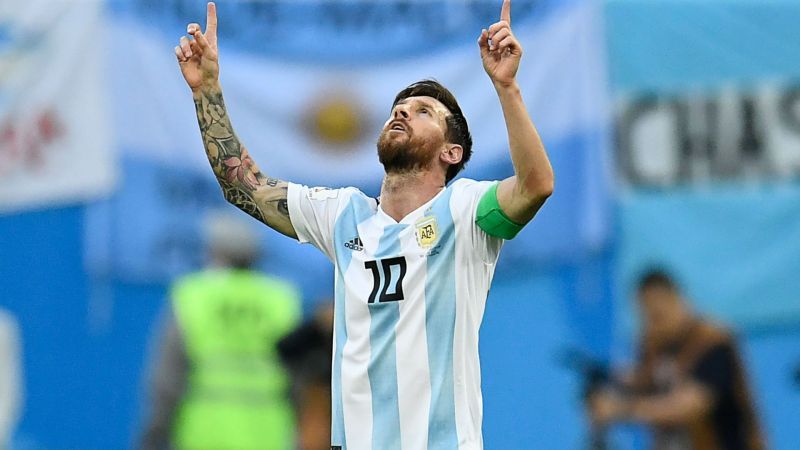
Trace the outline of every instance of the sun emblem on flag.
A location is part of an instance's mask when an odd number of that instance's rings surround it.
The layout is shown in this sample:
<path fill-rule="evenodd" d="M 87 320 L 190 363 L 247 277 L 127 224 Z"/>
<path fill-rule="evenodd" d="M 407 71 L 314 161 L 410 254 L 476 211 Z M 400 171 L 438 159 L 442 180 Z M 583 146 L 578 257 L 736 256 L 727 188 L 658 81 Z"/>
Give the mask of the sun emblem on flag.
<path fill-rule="evenodd" d="M 435 243 L 437 239 L 438 225 L 435 216 L 425 216 L 416 222 L 415 227 L 415 233 L 417 242 L 420 247 L 426 249 L 432 247 Z"/>
<path fill-rule="evenodd" d="M 345 147 L 352 146 L 363 137 L 365 117 L 361 105 L 353 98 L 341 94 L 339 95 L 328 95 L 317 97 L 305 114 L 305 127 L 308 133 L 323 143 L 337 147 Z"/>

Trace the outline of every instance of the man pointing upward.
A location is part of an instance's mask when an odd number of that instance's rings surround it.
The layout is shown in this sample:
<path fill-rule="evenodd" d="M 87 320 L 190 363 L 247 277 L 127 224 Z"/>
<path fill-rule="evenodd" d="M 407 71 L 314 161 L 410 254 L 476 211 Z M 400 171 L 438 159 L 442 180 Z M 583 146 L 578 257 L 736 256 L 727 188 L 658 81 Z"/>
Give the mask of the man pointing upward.
<path fill-rule="evenodd" d="M 217 18 L 214 4 L 210 2 L 205 34 L 198 24 L 190 24 L 175 53 L 187 84 L 191 87 L 206 154 L 227 200 L 276 231 L 319 248 L 336 266 L 332 396 L 332 449 L 365 450 L 482 450 L 482 406 L 477 335 L 499 252 L 505 240 L 512 239 L 534 216 L 552 192 L 554 180 L 547 154 L 525 107 L 516 76 L 523 50 L 511 29 L 511 1 L 504 0 L 499 21 L 480 33 L 478 44 L 483 65 L 497 93 L 505 119 L 514 175 L 499 182 L 462 179 L 450 183 L 470 158 L 472 142 L 467 123 L 454 96 L 442 85 L 432 80 L 419 81 L 399 91 L 377 142 L 378 158 L 386 173 L 379 198 L 371 198 L 354 188 L 312 188 L 269 177 L 259 169 L 233 131 L 223 100 L 218 77 Z"/>

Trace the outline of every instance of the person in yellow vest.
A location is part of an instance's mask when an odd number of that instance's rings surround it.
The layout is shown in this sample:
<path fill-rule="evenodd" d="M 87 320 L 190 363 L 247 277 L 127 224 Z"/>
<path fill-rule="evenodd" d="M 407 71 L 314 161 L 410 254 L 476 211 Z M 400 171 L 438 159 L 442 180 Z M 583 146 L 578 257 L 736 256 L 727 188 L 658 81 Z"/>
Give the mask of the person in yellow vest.
<path fill-rule="evenodd" d="M 171 289 L 171 307 L 164 324 L 150 384 L 151 404 L 140 444 L 142 449 L 217 450 L 289 450 L 295 447 L 295 421 L 290 395 L 290 385 L 287 373 L 280 363 L 276 347 L 277 342 L 298 324 L 300 317 L 300 299 L 297 289 L 288 282 L 256 272 L 251 268 L 259 255 L 256 236 L 247 223 L 243 223 L 240 218 L 226 215 L 213 215 L 206 225 L 207 240 L 210 245 L 211 267 L 178 280 Z"/>
<path fill-rule="evenodd" d="M 589 401 L 590 413 L 595 424 L 607 424 L 615 422 L 636 422 L 646 424 L 653 433 L 652 450 L 763 450 L 767 447 L 761 431 L 744 364 L 734 335 L 725 328 L 694 313 L 682 295 L 677 284 L 667 272 L 657 269 L 645 273 L 640 280 L 637 291 L 643 326 L 639 344 L 639 358 L 635 369 L 626 376 L 622 384 L 626 389 L 622 392 L 602 391 L 595 393 Z"/>

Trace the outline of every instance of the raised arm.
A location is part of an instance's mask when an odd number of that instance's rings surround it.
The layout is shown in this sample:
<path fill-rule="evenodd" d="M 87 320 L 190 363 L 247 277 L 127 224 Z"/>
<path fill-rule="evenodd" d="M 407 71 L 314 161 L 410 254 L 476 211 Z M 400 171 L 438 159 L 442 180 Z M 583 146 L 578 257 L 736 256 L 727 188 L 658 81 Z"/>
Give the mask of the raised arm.
<path fill-rule="evenodd" d="M 523 225 L 531 220 L 554 190 L 554 174 L 541 139 L 527 112 L 516 77 L 523 50 L 511 30 L 511 0 L 504 0 L 501 12 L 501 20 L 482 32 L 478 41 L 484 68 L 491 79 L 499 97 L 506 123 L 511 156 L 515 175 L 502 181 L 497 188 L 497 200 L 503 212 L 514 222 Z"/>
<path fill-rule="evenodd" d="M 235 134 L 225 106 L 219 79 L 219 70 L 217 36 L 217 20 L 215 3 L 208 3 L 206 31 L 202 32 L 199 24 L 193 23 L 187 26 L 188 36 L 181 37 L 179 46 L 174 49 L 183 75 L 192 92 L 203 143 L 211 166 L 227 201 L 284 235 L 296 238 L 296 233 L 290 221 L 287 200 L 288 183 L 268 177 L 261 172 Z"/>

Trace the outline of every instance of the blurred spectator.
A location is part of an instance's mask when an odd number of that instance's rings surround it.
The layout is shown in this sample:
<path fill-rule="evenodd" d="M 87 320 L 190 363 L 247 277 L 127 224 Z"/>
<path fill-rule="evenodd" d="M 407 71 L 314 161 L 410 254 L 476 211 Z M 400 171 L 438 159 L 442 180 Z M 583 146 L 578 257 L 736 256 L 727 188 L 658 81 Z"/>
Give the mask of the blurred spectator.
<path fill-rule="evenodd" d="M 22 374 L 20 334 L 16 319 L 8 312 L 0 308 L 0 449 L 9 448 L 14 429 L 22 409 Z"/>
<path fill-rule="evenodd" d="M 694 314 L 671 277 L 663 271 L 650 271 L 641 278 L 638 288 L 638 297 L 643 327 L 640 340 L 638 365 L 622 384 L 627 388 L 621 392 L 606 390 L 594 394 L 590 400 L 590 411 L 595 424 L 607 424 L 618 421 L 642 422 L 652 428 L 654 435 L 653 448 L 659 450 L 761 450 L 765 448 L 740 355 L 733 338 L 728 331 Z"/>
<path fill-rule="evenodd" d="M 333 316 L 332 302 L 325 302 L 318 310 L 314 318 L 306 322 L 280 341 L 278 345 L 279 354 L 292 373 L 293 389 L 297 409 L 299 446 L 300 450 L 330 450 L 331 432 L 331 385 Z"/>
<path fill-rule="evenodd" d="M 144 449 L 237 449 L 290 450 L 295 441 L 295 421 L 289 394 L 289 380 L 277 356 L 276 343 L 297 325 L 300 313 L 298 292 L 286 282 L 257 273 L 252 268 L 259 255 L 257 239 L 245 218 L 217 215 L 208 220 L 206 229 L 212 267 L 177 281 L 171 290 L 171 308 L 162 331 L 160 346 L 151 381 L 151 414 L 146 423 L 141 445 Z"/>

